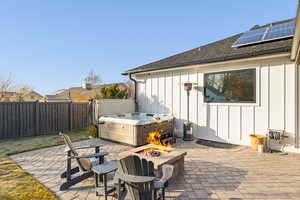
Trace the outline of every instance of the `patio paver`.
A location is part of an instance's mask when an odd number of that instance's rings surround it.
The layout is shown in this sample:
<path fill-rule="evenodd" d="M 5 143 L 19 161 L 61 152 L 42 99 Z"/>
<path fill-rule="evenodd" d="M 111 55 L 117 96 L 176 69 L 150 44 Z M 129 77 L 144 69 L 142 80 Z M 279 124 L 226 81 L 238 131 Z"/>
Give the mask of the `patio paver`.
<path fill-rule="evenodd" d="M 185 171 L 184 176 L 178 177 L 175 181 L 171 183 L 167 190 L 167 199 L 180 199 L 184 200 L 201 199 L 229 199 L 233 200 L 244 199 L 300 199 L 300 155 L 292 154 L 287 155 L 271 154 L 263 154 L 252 151 L 250 148 L 242 146 L 230 149 L 223 149 L 208 147 L 196 144 L 195 142 L 184 142 L 179 140 L 174 147 L 186 150 L 187 154 L 185 164 Z M 95 196 L 94 182 L 93 178 L 88 179 L 72 187 L 66 191 L 59 191 L 59 186 L 61 183 L 60 174 L 65 170 L 66 166 L 65 156 L 63 151 L 64 145 L 18 154 L 12 157 L 20 166 L 53 191 L 62 199 L 92 200 L 100 198 Z M 118 153 L 133 148 L 127 146 L 106 141 L 102 141 L 103 145 L 103 150 L 110 152 L 108 159 L 115 159 Z M 83 141 L 74 144 L 80 145 L 84 144 L 88 141 Z M 83 153 L 91 153 L 93 150 L 83 150 Z"/>

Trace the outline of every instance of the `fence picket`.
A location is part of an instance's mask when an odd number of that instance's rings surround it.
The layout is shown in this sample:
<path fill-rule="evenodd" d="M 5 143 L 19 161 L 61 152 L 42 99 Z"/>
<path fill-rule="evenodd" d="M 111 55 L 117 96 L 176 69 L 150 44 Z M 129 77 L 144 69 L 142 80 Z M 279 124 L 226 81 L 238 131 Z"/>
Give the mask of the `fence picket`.
<path fill-rule="evenodd" d="M 86 128 L 89 124 L 88 120 L 89 112 L 88 107 L 88 103 L 66 103 L 62 102 L 56 103 L 23 102 L 22 102 L 0 102 L 0 139 L 14 138 L 18 137 L 39 135 L 71 130 L 77 128 Z"/>

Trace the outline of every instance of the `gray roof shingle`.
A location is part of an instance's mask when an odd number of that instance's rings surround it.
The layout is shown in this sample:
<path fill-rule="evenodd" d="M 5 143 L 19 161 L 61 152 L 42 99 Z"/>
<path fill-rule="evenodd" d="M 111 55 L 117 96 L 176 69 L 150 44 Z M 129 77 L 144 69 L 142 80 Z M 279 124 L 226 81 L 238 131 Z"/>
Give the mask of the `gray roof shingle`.
<path fill-rule="evenodd" d="M 290 52 L 292 46 L 292 42 L 293 38 L 288 38 L 280 40 L 269 41 L 269 42 L 255 44 L 247 46 L 233 48 L 232 45 L 242 34 L 242 33 L 202 46 L 169 57 L 147 64 L 129 70 L 123 73 L 124 76 L 130 73 L 148 72 L 156 70 L 168 69 L 173 68 L 187 66 L 197 64 L 202 64 L 225 61 L 237 59 L 248 58 L 256 56 L 268 55 L 270 54 Z M 271 23 L 276 24 L 283 23 L 294 19 L 292 19 Z M 268 25 L 261 26 L 256 26 L 251 29 L 255 29 L 263 27 Z"/>

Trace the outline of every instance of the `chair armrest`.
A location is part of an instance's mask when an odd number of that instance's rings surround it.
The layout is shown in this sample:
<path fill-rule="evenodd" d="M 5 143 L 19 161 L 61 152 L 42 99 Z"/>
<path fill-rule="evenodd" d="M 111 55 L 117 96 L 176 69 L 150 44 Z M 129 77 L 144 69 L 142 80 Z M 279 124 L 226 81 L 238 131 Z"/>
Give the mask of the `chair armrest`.
<path fill-rule="evenodd" d="M 172 177 L 174 170 L 174 166 L 172 165 L 166 164 L 162 166 L 162 171 L 163 175 L 160 180 L 156 181 L 155 182 L 155 188 L 162 188 L 166 187 L 168 180 Z"/>
<path fill-rule="evenodd" d="M 106 152 L 98 152 L 100 153 L 90 154 L 82 155 L 74 156 L 70 157 L 73 158 L 78 158 L 76 159 L 81 158 L 90 158 L 103 157 L 109 154 Z"/>
<path fill-rule="evenodd" d="M 91 148 L 95 148 L 103 146 L 101 145 L 89 145 L 87 146 L 82 146 L 74 147 L 75 150 L 86 149 Z M 70 151 L 70 149 L 67 145 L 64 150 L 66 152 Z"/>
<path fill-rule="evenodd" d="M 125 182 L 134 183 L 142 183 L 153 182 L 155 179 L 155 177 L 143 176 L 138 176 L 125 174 L 121 172 L 117 171 L 115 175 L 117 179 L 119 179 Z"/>

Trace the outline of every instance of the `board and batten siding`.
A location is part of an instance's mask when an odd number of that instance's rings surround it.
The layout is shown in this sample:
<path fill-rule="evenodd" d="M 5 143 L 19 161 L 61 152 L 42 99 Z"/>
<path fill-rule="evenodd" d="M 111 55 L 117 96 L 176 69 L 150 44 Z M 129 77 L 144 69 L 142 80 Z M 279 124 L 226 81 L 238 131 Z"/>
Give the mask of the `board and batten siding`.
<path fill-rule="evenodd" d="M 183 87 L 183 82 L 190 82 L 194 83 L 194 87 L 190 95 L 190 120 L 193 124 L 193 133 L 195 137 L 204 139 L 237 144 L 250 145 L 249 134 L 265 134 L 268 129 L 276 129 L 285 130 L 289 136 L 287 143 L 294 144 L 295 137 L 295 65 L 286 57 L 263 60 L 232 64 L 221 65 L 206 67 L 197 66 L 193 69 L 168 71 L 156 73 L 140 74 L 135 75 L 138 81 L 137 98 L 140 112 L 154 112 L 172 114 L 175 118 L 175 135 L 182 136 L 183 123 L 187 118 L 187 99 L 186 92 Z M 209 72 L 244 69 L 247 68 L 256 68 L 257 75 L 256 86 L 257 92 L 256 103 L 252 104 L 232 103 L 204 103 L 203 94 L 203 84 L 204 73 Z"/>

